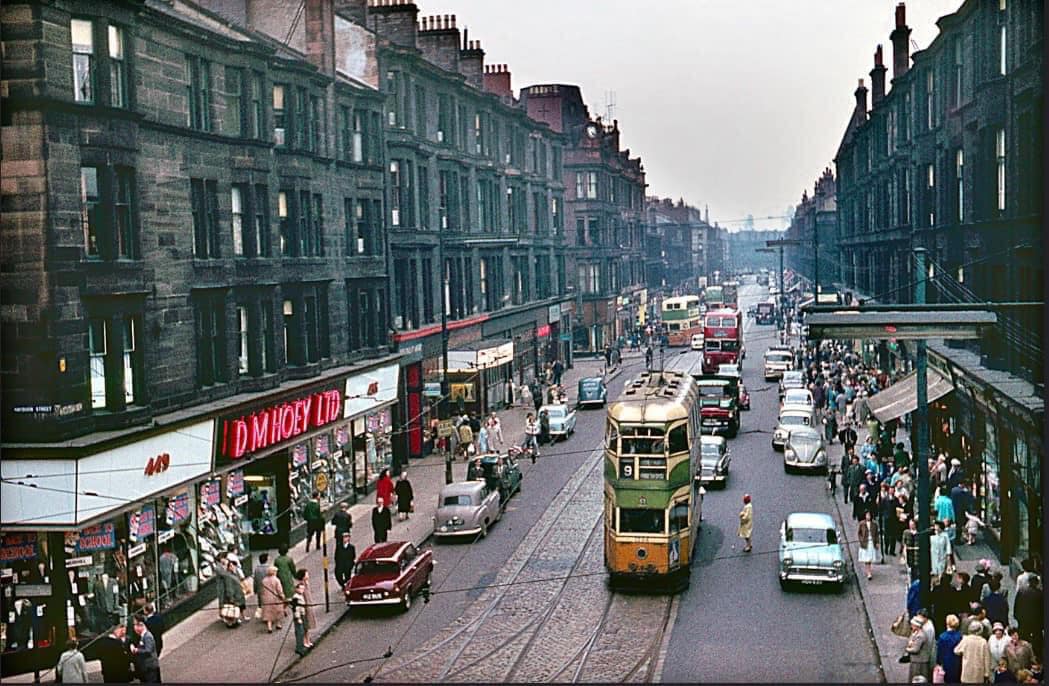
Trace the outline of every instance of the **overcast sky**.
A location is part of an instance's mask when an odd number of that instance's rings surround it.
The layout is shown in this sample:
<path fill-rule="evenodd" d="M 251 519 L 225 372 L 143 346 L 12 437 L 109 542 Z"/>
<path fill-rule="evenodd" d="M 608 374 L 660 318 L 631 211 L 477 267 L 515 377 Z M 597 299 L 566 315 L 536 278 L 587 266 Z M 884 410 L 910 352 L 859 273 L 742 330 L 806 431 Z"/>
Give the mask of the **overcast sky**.
<path fill-rule="evenodd" d="M 890 81 L 895 0 L 504 0 L 418 0 L 420 16 L 455 13 L 458 27 L 468 27 L 470 40 L 481 40 L 487 63 L 508 63 L 514 89 L 539 83 L 579 84 L 592 115 L 606 114 L 606 92 L 615 91 L 615 116 L 620 122 L 621 144 L 642 157 L 651 195 L 682 197 L 699 207 L 709 203 L 711 220 L 726 222 L 753 214 L 757 228 L 784 226 L 785 220 L 760 218 L 783 215 L 831 162 L 853 107 L 857 79 L 863 77 L 869 89 L 874 49 L 881 42 Z M 938 33 L 935 20 L 958 9 L 962 0 L 913 0 L 906 6 L 912 41 L 924 49 Z"/>

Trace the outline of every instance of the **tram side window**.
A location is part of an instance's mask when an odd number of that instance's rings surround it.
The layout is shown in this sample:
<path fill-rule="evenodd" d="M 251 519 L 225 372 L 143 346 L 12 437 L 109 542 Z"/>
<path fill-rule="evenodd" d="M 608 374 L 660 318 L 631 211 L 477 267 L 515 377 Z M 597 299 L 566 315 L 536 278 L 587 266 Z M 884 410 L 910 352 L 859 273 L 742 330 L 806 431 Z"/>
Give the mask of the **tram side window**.
<path fill-rule="evenodd" d="M 669 452 L 673 454 L 676 453 L 687 452 L 689 448 L 687 429 L 687 424 L 682 423 L 669 431 Z"/>
<path fill-rule="evenodd" d="M 637 509 L 619 508 L 619 533 L 663 534 L 665 530 L 665 511 L 654 509 Z"/>
<path fill-rule="evenodd" d="M 617 450 L 617 442 L 619 438 L 619 433 L 617 427 L 614 423 L 610 422 L 607 424 L 606 439 L 606 447 L 611 450 Z"/>
<path fill-rule="evenodd" d="M 679 501 L 674 504 L 671 511 L 670 524 L 670 532 L 675 533 L 688 530 L 688 521 L 689 505 L 688 501 Z"/>

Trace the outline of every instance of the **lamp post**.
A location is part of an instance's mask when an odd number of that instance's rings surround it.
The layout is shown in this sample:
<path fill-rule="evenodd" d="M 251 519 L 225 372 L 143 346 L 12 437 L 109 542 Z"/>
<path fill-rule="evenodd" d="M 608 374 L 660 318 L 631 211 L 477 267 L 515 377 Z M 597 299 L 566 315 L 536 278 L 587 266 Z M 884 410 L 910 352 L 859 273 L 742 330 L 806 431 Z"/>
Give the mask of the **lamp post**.
<path fill-rule="evenodd" d="M 448 420 L 448 413 L 450 385 L 448 379 L 449 354 L 448 347 L 449 340 L 448 329 L 448 301 L 449 275 L 444 253 L 444 234 L 442 229 L 438 234 L 438 263 L 442 273 L 441 280 L 441 340 L 442 360 L 441 393 L 438 415 L 441 420 Z M 445 454 L 445 478 L 446 484 L 451 484 L 453 480 L 452 458 L 449 440 Z"/>
<path fill-rule="evenodd" d="M 918 470 L 918 489 L 919 575 L 920 583 L 919 590 L 922 606 L 927 608 L 929 598 L 928 594 L 931 568 L 930 527 L 931 493 L 928 457 L 927 356 L 926 339 L 916 339 L 916 403 L 914 427 L 915 431 L 913 447 Z M 925 268 L 926 252 L 924 248 L 918 247 L 913 250 L 916 273 L 915 304 L 925 304 L 926 296 L 926 275 Z"/>

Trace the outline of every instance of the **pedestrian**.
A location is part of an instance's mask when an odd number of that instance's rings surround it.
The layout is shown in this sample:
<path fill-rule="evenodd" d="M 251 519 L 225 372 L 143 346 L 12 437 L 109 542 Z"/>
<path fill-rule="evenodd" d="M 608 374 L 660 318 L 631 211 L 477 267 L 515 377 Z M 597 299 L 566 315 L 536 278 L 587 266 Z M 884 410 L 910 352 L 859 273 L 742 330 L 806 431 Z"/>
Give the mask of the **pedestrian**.
<path fill-rule="evenodd" d="M 1009 629 L 1009 638 L 1008 642 L 1004 648 L 1003 655 L 1006 659 L 1010 670 L 1015 674 L 1022 669 L 1029 669 L 1036 659 L 1033 646 L 1030 642 L 1021 638 L 1019 631 L 1015 626 Z"/>
<path fill-rule="evenodd" d="M 909 567 L 912 579 L 917 578 L 918 562 L 919 538 L 916 519 L 910 517 L 907 522 L 907 529 L 903 532 L 902 539 L 904 553 L 900 563 L 904 563 Z"/>
<path fill-rule="evenodd" d="M 852 455 L 850 458 L 850 464 L 847 471 L 846 488 L 849 493 L 846 502 L 856 499 L 859 487 L 865 478 L 865 469 L 860 465 L 858 456 Z M 855 505 L 853 509 L 855 519 L 856 510 Z"/>
<path fill-rule="evenodd" d="M 352 529 L 352 517 L 349 511 L 349 504 L 345 502 L 341 503 L 337 512 L 333 515 L 331 523 L 334 527 L 334 535 L 337 542 L 342 540 L 343 533 L 350 533 Z"/>
<path fill-rule="evenodd" d="M 937 627 L 944 626 L 947 615 L 952 614 L 954 609 L 954 590 L 951 585 L 952 574 L 944 573 L 933 580 L 933 584 L 929 595 L 932 608 L 932 620 Z"/>
<path fill-rule="evenodd" d="M 612 349 L 610 345 L 606 344 L 604 348 L 604 352 L 605 366 L 606 371 L 611 368 L 612 360 Z"/>
<path fill-rule="evenodd" d="M 900 442 L 895 445 L 893 456 L 894 463 L 897 468 L 898 469 L 905 466 L 910 466 L 910 456 L 904 448 L 904 444 Z"/>
<path fill-rule="evenodd" d="M 529 387 L 531 392 L 535 412 L 538 413 L 540 408 L 542 405 L 542 390 L 538 383 L 533 380 Z"/>
<path fill-rule="evenodd" d="M 220 611 L 220 617 L 228 628 L 234 628 L 241 625 L 245 621 L 246 599 L 243 588 L 235 572 L 235 565 L 227 560 L 225 569 L 219 564 L 217 575 L 219 580 L 218 591 L 218 604 Z"/>
<path fill-rule="evenodd" d="M 304 602 L 304 607 L 305 631 L 303 640 L 305 647 L 310 648 L 314 647 L 310 632 L 316 629 L 317 624 L 312 597 L 308 570 L 304 569 L 300 569 L 296 574 L 297 584 L 297 588 L 301 587 L 300 593 Z"/>
<path fill-rule="evenodd" d="M 1009 620 L 1009 608 L 1005 593 L 1002 589 L 1002 573 L 996 572 L 992 577 L 988 585 L 988 594 L 982 598 L 982 603 L 987 611 L 988 619 L 993 623 L 1007 624 Z"/>
<path fill-rule="evenodd" d="M 949 538 L 945 530 L 944 524 L 940 521 L 936 521 L 933 526 L 934 530 L 930 539 L 931 573 L 937 578 L 946 571 L 949 560 L 953 565 L 953 554 Z"/>
<path fill-rule="evenodd" d="M 945 623 L 946 629 L 940 635 L 937 641 L 936 662 L 943 670 L 944 674 L 943 683 L 954 684 L 959 682 L 962 668 L 962 661 L 960 656 L 953 651 L 963 638 L 958 630 L 959 623 L 958 616 L 949 613 L 946 617 Z"/>
<path fill-rule="evenodd" d="M 1017 677 L 1008 668 L 1008 664 L 1006 658 L 999 658 L 997 661 L 997 666 L 992 676 L 992 682 L 996 684 L 1001 683 L 1017 683 Z"/>
<path fill-rule="evenodd" d="M 858 529 L 859 552 L 858 553 L 859 559 L 865 566 L 868 581 L 872 578 L 872 565 L 876 560 L 878 555 L 879 537 L 878 523 L 874 521 L 871 511 L 867 510 L 864 514 L 864 518 L 860 521 Z"/>
<path fill-rule="evenodd" d="M 77 640 L 71 639 L 66 642 L 66 649 L 60 656 L 55 668 L 57 681 L 61 683 L 88 683 L 85 658 L 79 649 L 79 644 Z"/>
<path fill-rule="evenodd" d="M 467 460 L 470 453 L 470 449 L 473 448 L 474 434 L 469 421 L 464 418 L 464 420 L 460 425 L 458 430 L 459 434 L 460 448 L 460 454 Z"/>
<path fill-rule="evenodd" d="M 1034 645 L 1036 655 L 1041 658 L 1043 626 L 1044 620 L 1043 611 L 1043 593 L 1039 576 L 1033 574 L 1028 581 L 1027 588 L 1016 593 L 1013 606 L 1013 616 L 1018 624 L 1019 636 Z"/>
<path fill-rule="evenodd" d="M 376 489 L 377 499 L 388 508 L 392 507 L 393 497 L 395 486 L 390 474 L 389 468 L 384 468 L 381 472 L 376 484 Z M 469 426 L 464 424 L 468 432 Z"/>
<path fill-rule="evenodd" d="M 828 412 L 824 420 L 825 430 L 825 438 L 828 444 L 833 444 L 835 438 L 838 432 L 838 428 L 837 419 L 834 412 Z"/>
<path fill-rule="evenodd" d="M 356 551 L 351 541 L 350 533 L 343 533 L 341 541 L 335 552 L 335 562 L 334 571 L 335 577 L 341 587 L 345 587 L 351 578 L 356 556 Z"/>
<path fill-rule="evenodd" d="M 303 510 L 303 517 L 306 523 L 306 553 L 309 553 L 310 547 L 311 539 L 315 540 L 315 549 L 321 549 L 321 539 L 325 524 L 320 499 L 320 493 L 315 491 Z"/>
<path fill-rule="evenodd" d="M 884 558 L 895 556 L 898 524 L 895 511 L 895 500 L 887 483 L 883 481 L 880 485 L 877 505 L 879 530 L 881 534 L 882 554 L 882 563 L 886 562 Z"/>
<path fill-rule="evenodd" d="M 853 519 L 860 522 L 864 517 L 866 512 L 872 511 L 873 502 L 870 493 L 868 492 L 866 483 L 859 483 L 858 490 L 853 499 Z"/>
<path fill-rule="evenodd" d="M 965 476 L 961 461 L 957 458 L 953 458 L 951 461 L 951 465 L 947 475 L 947 488 L 953 490 L 954 487 L 958 485 L 962 485 L 965 479 Z"/>
<path fill-rule="evenodd" d="M 972 624 L 969 630 L 953 651 L 962 658 L 962 666 L 960 678 L 960 683 L 970 683 L 981 684 L 986 683 L 991 679 L 992 665 L 990 651 L 987 642 L 981 634 L 981 627 L 977 624 Z"/>
<path fill-rule="evenodd" d="M 478 453 L 483 454 L 490 452 L 490 436 L 487 422 L 482 425 L 478 433 Z"/>
<path fill-rule="evenodd" d="M 412 486 L 406 471 L 402 471 L 399 479 L 395 487 L 395 493 L 397 498 L 398 516 L 398 521 L 404 521 L 409 518 L 409 514 L 413 511 L 413 504 L 414 496 Z"/>
<path fill-rule="evenodd" d="M 384 502 L 380 499 L 372 510 L 371 517 L 371 521 L 373 529 L 374 543 L 383 543 L 387 541 L 388 532 L 392 527 L 392 519 L 390 511 L 386 506 Z"/>
<path fill-rule="evenodd" d="M 297 570 L 295 563 L 288 553 L 288 547 L 285 543 L 278 547 L 278 556 L 274 561 L 274 565 L 278 570 L 278 576 L 282 585 L 284 598 L 290 598 L 294 593 L 294 581 Z"/>
<path fill-rule="evenodd" d="M 495 411 L 490 414 L 488 421 L 489 441 L 493 440 L 498 441 L 498 446 L 502 447 L 504 444 L 501 422 Z"/>
<path fill-rule="evenodd" d="M 556 360 L 553 364 L 552 368 L 553 376 L 553 383 L 560 386 L 564 370 L 564 366 L 560 360 Z"/>
<path fill-rule="evenodd" d="M 278 567 L 271 565 L 267 569 L 258 593 L 261 602 L 262 612 L 260 619 L 266 623 L 267 631 L 272 634 L 275 623 L 278 630 L 282 629 L 282 622 L 286 612 L 287 599 L 282 582 L 278 575 Z M 338 559 L 338 549 L 335 557 Z"/>
<path fill-rule="evenodd" d="M 539 444 L 544 445 L 550 443 L 550 427 L 549 414 L 546 409 L 539 411 Z"/>
<path fill-rule="evenodd" d="M 752 552 L 752 545 L 751 541 L 753 525 L 753 511 L 751 497 L 748 493 L 743 496 L 743 506 L 739 514 L 739 521 L 738 536 L 746 542 L 742 552 Z"/>
<path fill-rule="evenodd" d="M 534 414 L 530 413 L 526 416 L 525 427 L 525 436 L 524 449 L 532 449 L 534 458 L 539 456 L 539 450 L 538 437 L 540 430 Z"/>
<path fill-rule="evenodd" d="M 306 602 L 303 596 L 305 588 L 304 584 L 298 582 L 294 589 L 294 593 L 291 599 L 292 617 L 295 633 L 296 646 L 294 651 L 301 657 L 305 657 L 308 651 L 309 646 L 307 646 L 305 640 L 307 627 L 306 610 Z"/>
<path fill-rule="evenodd" d="M 258 562 L 254 567 L 252 576 L 257 606 L 260 614 L 263 603 L 261 587 L 270 566 L 268 552 L 263 552 L 259 554 Z"/>
<path fill-rule="evenodd" d="M 847 452 L 850 448 L 854 448 L 858 440 L 858 436 L 852 425 L 852 421 L 846 420 L 843 426 L 838 433 L 838 438 Z"/>
<path fill-rule="evenodd" d="M 140 615 L 136 615 L 134 622 L 134 630 L 138 637 L 138 643 L 129 647 L 134 658 L 137 678 L 143 683 L 151 683 L 158 684 L 162 682 L 155 638 L 147 627 L 144 618 Z"/>
<path fill-rule="evenodd" d="M 909 657 L 909 680 L 913 682 L 916 677 L 922 677 L 927 682 L 931 681 L 932 647 L 923 628 L 925 621 L 922 617 L 916 616 L 910 620 L 911 634 L 905 649 Z"/>
<path fill-rule="evenodd" d="M 653 360 L 653 350 L 650 344 L 645 351 L 645 364 L 647 369 L 651 369 Z"/>
<path fill-rule="evenodd" d="M 130 683 L 132 679 L 131 658 L 126 639 L 126 626 L 122 623 L 113 627 L 109 634 L 96 640 L 90 648 L 91 658 L 100 660 L 103 682 L 108 683 Z"/>
<path fill-rule="evenodd" d="M 152 603 L 147 603 L 143 609 L 145 623 L 147 628 L 154 638 L 156 645 L 156 652 L 157 658 L 161 657 L 163 650 L 163 636 L 167 629 L 167 624 L 166 619 L 163 615 L 156 612 L 156 606 Z"/>
<path fill-rule="evenodd" d="M 992 626 L 992 635 L 988 642 L 992 660 L 995 664 L 1004 657 L 1006 647 L 1010 641 L 1010 637 L 1006 635 L 1005 626 L 1000 622 L 995 622 Z"/>
<path fill-rule="evenodd" d="M 949 496 L 942 489 L 937 489 L 934 501 L 934 506 L 936 513 L 936 519 L 940 521 L 956 521 L 954 506 Z"/>

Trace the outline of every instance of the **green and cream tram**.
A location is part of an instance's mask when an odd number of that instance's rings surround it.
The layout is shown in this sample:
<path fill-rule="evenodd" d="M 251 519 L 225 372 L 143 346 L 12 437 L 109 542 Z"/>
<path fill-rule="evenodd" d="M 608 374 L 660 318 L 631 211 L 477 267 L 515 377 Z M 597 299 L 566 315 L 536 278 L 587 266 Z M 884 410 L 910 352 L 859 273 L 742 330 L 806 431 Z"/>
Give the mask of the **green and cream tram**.
<path fill-rule="evenodd" d="M 604 522 L 605 538 L 605 560 L 612 588 L 632 588 L 640 590 L 681 590 L 688 586 L 692 553 L 700 523 L 703 490 L 695 487 L 693 478 L 700 461 L 700 408 L 696 383 L 688 373 L 664 371 L 642 374 L 627 386 L 617 401 L 609 406 L 606 430 L 604 474 L 605 480 Z"/>

